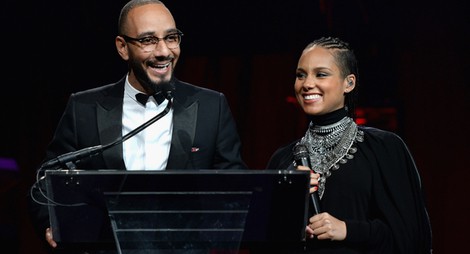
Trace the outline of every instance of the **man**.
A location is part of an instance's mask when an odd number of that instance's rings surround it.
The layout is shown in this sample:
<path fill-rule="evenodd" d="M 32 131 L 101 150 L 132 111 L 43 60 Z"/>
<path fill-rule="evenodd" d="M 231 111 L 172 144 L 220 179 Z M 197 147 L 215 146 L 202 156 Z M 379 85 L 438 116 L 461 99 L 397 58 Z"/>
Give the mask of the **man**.
<path fill-rule="evenodd" d="M 128 74 L 116 83 L 72 94 L 52 140 L 47 149 L 45 161 L 48 162 L 61 155 L 89 147 L 117 143 L 97 155 L 72 162 L 64 166 L 83 169 L 163 170 L 168 169 L 247 169 L 240 155 L 241 145 L 234 120 L 225 97 L 222 93 L 199 87 L 178 80 L 172 75 L 180 54 L 181 31 L 177 29 L 172 15 L 162 2 L 155 0 L 131 0 L 122 8 L 119 19 L 118 34 L 115 40 L 116 47 L 119 54 L 128 64 Z M 31 209 L 35 223 L 45 235 L 50 246 L 56 247 L 47 218 L 47 208 L 33 201 Z M 124 142 L 116 142 L 144 123 L 159 114 L 163 115 L 159 120 Z M 150 95 L 147 101 L 139 102 L 136 95 L 146 98 Z M 159 103 L 161 94 L 171 94 L 163 97 L 163 101 Z"/>

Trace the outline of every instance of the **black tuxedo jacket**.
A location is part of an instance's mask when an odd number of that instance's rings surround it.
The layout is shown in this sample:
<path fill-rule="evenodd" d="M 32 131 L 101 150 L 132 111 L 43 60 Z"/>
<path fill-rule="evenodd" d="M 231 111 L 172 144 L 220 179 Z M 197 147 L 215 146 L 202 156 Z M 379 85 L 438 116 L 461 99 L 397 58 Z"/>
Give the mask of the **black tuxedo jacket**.
<path fill-rule="evenodd" d="M 173 95 L 173 132 L 167 169 L 243 169 L 247 168 L 241 157 L 241 143 L 232 114 L 225 96 L 221 93 L 176 80 Z M 125 77 L 116 83 L 72 94 L 61 118 L 53 138 L 46 151 L 46 161 L 69 152 L 97 145 L 107 145 L 119 139 L 122 135 L 122 115 Z M 83 160 L 76 164 L 78 169 L 125 169 L 122 143 L 104 151 L 101 155 Z"/>

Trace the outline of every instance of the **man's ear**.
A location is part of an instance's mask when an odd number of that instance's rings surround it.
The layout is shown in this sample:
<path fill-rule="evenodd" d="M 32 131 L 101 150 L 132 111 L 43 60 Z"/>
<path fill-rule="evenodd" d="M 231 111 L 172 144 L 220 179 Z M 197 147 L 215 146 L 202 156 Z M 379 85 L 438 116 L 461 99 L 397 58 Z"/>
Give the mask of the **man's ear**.
<path fill-rule="evenodd" d="M 127 43 L 123 37 L 119 36 L 118 35 L 115 39 L 115 43 L 116 47 L 117 50 L 119 55 L 120 55 L 123 60 L 127 61 L 129 58 Z"/>

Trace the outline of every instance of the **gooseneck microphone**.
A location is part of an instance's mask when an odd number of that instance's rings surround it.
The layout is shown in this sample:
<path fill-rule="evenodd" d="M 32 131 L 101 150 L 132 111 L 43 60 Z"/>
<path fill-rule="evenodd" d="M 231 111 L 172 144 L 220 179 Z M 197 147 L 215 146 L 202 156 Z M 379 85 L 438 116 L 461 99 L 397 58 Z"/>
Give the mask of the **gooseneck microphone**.
<path fill-rule="evenodd" d="M 307 147 L 303 144 L 298 143 L 294 148 L 293 151 L 294 159 L 296 164 L 299 165 L 310 167 L 308 152 Z M 314 214 L 318 214 L 321 212 L 320 207 L 319 197 L 317 191 L 311 193 L 311 198 L 314 210 Z"/>
<path fill-rule="evenodd" d="M 125 141 L 138 133 L 166 115 L 170 110 L 172 106 L 172 93 L 175 89 L 173 85 L 169 84 L 161 87 L 157 93 L 162 93 L 163 96 L 169 101 L 166 107 L 162 112 L 157 115 L 130 132 L 111 143 L 106 145 L 99 145 L 88 147 L 61 155 L 42 164 L 40 169 L 56 168 L 65 165 L 69 169 L 76 169 L 75 163 L 79 162 L 81 159 L 91 157 L 99 154 L 108 149 Z"/>
<path fill-rule="evenodd" d="M 169 82 L 165 82 L 159 85 L 154 85 L 154 89 L 155 93 L 153 96 L 159 96 L 160 94 L 170 102 L 173 96 L 172 94 L 175 89 L 174 82 L 170 81 Z"/>

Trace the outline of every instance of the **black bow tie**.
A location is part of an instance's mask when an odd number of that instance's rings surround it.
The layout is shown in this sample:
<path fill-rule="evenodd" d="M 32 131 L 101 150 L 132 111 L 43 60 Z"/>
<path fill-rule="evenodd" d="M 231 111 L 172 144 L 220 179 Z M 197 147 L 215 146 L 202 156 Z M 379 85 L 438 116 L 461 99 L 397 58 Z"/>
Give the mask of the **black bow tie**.
<path fill-rule="evenodd" d="M 138 102 L 145 106 L 148 100 L 151 95 L 149 95 L 141 93 L 137 93 L 135 96 Z M 159 106 L 165 99 L 165 98 L 162 93 L 158 93 L 158 94 L 153 95 L 153 96 Z"/>

